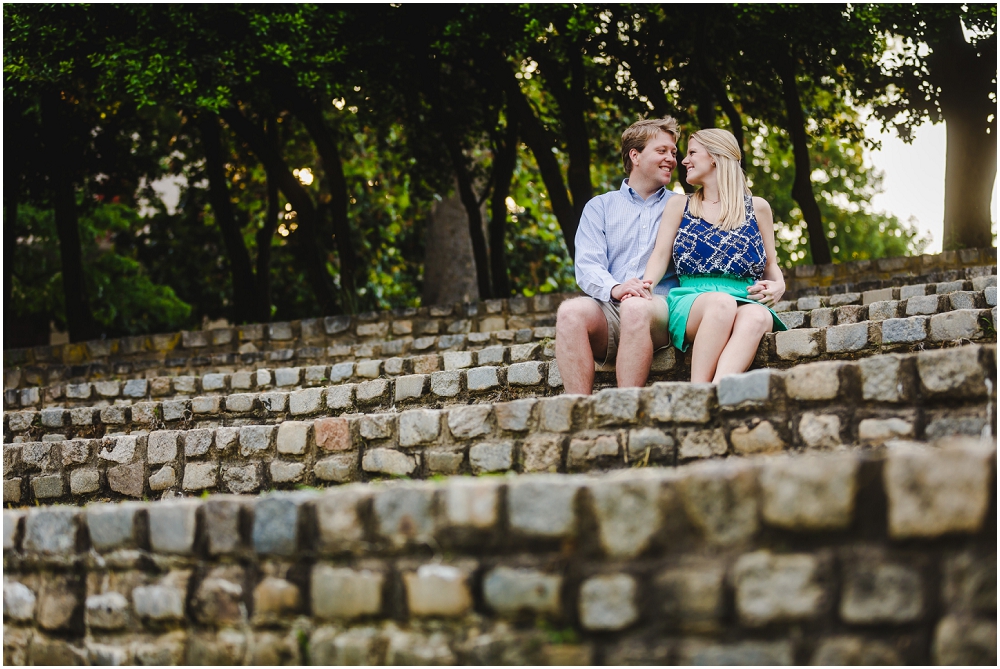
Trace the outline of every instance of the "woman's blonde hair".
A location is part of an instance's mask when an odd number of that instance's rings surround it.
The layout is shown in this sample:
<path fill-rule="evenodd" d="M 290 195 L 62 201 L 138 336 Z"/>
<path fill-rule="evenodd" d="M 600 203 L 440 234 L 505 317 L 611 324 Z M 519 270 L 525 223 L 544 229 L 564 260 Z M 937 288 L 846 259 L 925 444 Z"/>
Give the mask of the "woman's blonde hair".
<path fill-rule="evenodd" d="M 743 225 L 746 219 L 744 196 L 750 194 L 744 173 L 740 164 L 741 150 L 733 134 L 723 129 L 709 128 L 693 133 L 688 141 L 697 140 L 705 149 L 715 162 L 718 188 L 721 208 L 721 214 L 715 226 L 723 230 L 732 230 Z M 689 208 L 692 216 L 701 217 L 703 208 L 704 196 L 703 188 L 699 188 L 691 197 Z"/>

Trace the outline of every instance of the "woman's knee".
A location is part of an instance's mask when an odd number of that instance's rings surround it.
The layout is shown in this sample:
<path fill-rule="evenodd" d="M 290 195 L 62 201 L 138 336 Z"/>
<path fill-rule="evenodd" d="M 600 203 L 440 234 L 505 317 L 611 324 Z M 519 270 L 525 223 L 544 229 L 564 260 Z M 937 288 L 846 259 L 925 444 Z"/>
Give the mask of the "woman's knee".
<path fill-rule="evenodd" d="M 762 335 L 771 331 L 773 324 L 773 318 L 770 311 L 765 307 L 761 305 L 746 305 L 740 307 L 735 328 L 739 329 L 748 333 L 754 333 Z"/>
<path fill-rule="evenodd" d="M 736 301 L 732 296 L 722 293 L 707 293 L 698 297 L 696 301 L 704 312 L 702 319 L 703 321 L 707 320 L 715 323 L 732 323 L 736 316 L 737 312 L 737 305 Z"/>

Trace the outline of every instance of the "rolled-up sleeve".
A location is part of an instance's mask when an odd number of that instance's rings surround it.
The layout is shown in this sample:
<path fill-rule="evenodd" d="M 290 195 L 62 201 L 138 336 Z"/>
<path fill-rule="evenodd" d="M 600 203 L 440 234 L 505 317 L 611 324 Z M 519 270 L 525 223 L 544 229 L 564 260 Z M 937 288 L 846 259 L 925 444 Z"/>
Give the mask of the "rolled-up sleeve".
<path fill-rule="evenodd" d="M 578 285 L 587 294 L 596 299 L 603 301 L 611 301 L 611 289 L 618 283 L 608 270 L 609 262 L 605 226 L 604 205 L 601 198 L 593 198 L 588 202 L 583 211 L 575 238 L 576 253 L 575 262 L 575 274 Z"/>

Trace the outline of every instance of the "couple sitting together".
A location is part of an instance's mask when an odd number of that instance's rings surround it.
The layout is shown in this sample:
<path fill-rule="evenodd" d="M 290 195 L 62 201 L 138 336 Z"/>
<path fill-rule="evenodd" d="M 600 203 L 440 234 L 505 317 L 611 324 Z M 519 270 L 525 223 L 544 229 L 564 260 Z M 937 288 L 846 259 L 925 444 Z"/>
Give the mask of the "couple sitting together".
<path fill-rule="evenodd" d="M 671 344 L 683 352 L 692 347 L 691 382 L 717 382 L 722 376 L 744 372 L 750 366 L 764 333 L 787 329 L 772 309 L 786 289 L 776 258 L 772 212 L 767 202 L 750 194 L 740 162 L 741 150 L 731 132 L 709 128 L 690 135 L 684 160 L 687 183 L 700 187 L 690 196 L 676 194 L 666 188 L 677 165 L 678 125 L 671 117 L 638 121 L 622 134 L 622 160 L 627 177 L 619 189 L 594 198 L 585 206 L 577 233 L 575 265 L 577 283 L 588 296 L 564 301 L 557 314 L 556 358 L 566 393 L 589 394 L 593 388 L 595 361 L 616 362 L 618 387 L 644 386 L 655 350 Z"/>

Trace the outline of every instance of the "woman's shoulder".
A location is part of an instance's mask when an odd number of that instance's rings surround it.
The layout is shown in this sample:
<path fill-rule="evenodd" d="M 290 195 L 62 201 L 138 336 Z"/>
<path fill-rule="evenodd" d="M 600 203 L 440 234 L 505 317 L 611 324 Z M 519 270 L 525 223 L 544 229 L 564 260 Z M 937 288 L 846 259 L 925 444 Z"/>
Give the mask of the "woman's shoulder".
<path fill-rule="evenodd" d="M 755 212 L 761 213 L 762 212 L 771 213 L 771 208 L 768 202 L 763 198 L 754 195 L 751 199 L 753 207 Z"/>

